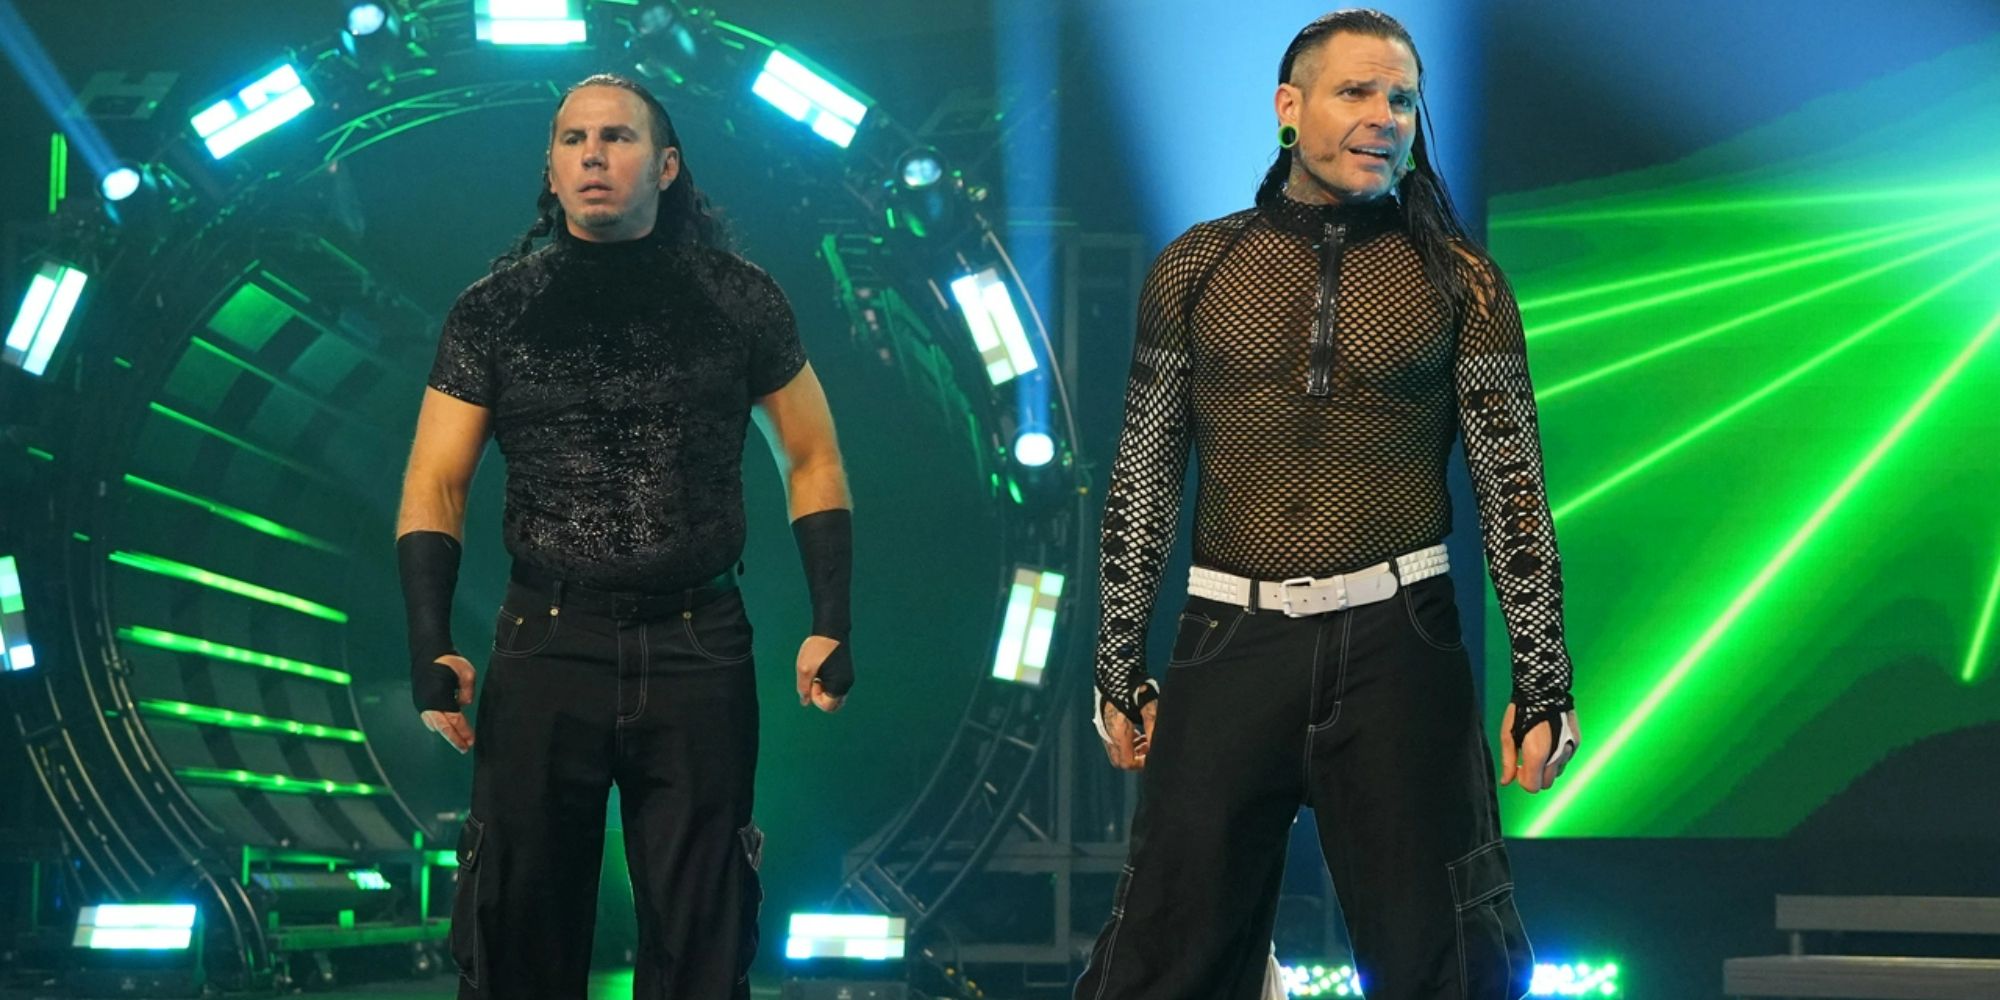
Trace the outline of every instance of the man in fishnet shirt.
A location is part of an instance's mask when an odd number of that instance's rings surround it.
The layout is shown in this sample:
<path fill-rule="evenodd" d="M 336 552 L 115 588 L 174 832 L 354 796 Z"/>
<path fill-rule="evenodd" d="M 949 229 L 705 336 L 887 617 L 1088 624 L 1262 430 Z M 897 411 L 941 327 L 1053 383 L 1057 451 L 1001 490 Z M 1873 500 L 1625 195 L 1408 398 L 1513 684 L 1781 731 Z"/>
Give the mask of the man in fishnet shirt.
<path fill-rule="evenodd" d="M 1116 767 L 1145 770 L 1126 869 L 1076 995 L 1087 1000 L 1248 1000 L 1263 989 L 1289 827 L 1302 804 L 1313 808 L 1369 1000 L 1516 998 L 1527 990 L 1534 960 L 1513 899 L 1492 771 L 1442 544 L 1451 524 L 1445 465 L 1454 437 L 1463 437 L 1491 575 L 1509 631 L 1515 683 L 1501 731 L 1501 780 L 1535 794 L 1555 782 L 1579 741 L 1563 632 L 1561 579 L 1518 309 L 1495 264 L 1466 237 L 1419 133 L 1421 62 L 1404 27 L 1376 10 L 1346 10 L 1315 20 L 1287 48 L 1275 102 L 1282 150 L 1251 209 L 1193 227 L 1161 253 L 1144 288 L 1122 438 L 1102 519 L 1103 620 L 1097 654 L 1096 722 Z M 1144 639 L 1175 529 L 1190 446 L 1199 457 L 1193 572 L 1164 683 L 1146 675 Z"/>

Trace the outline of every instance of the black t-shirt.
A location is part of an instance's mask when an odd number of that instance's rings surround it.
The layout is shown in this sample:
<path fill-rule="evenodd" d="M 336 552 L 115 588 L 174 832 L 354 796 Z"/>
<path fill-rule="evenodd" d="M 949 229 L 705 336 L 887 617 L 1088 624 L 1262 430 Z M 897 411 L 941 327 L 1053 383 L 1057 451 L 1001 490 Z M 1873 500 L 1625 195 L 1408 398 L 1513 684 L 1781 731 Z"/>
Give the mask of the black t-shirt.
<path fill-rule="evenodd" d="M 790 382 L 807 363 L 787 298 L 767 273 L 731 253 L 697 246 L 673 246 L 652 238 L 616 243 L 579 241 L 559 228 L 556 241 L 482 279 L 461 294 L 446 320 L 429 386 L 492 412 L 494 434 L 507 461 L 503 539 L 513 557 L 563 579 L 614 591 L 664 592 L 692 586 L 727 569 L 740 558 L 745 536 L 741 465 L 751 404 Z"/>
<path fill-rule="evenodd" d="M 1098 688 L 1124 706 L 1144 669 L 1144 638 L 1172 542 L 1190 450 L 1199 464 L 1193 547 L 1196 564 L 1266 581 L 1346 573 L 1443 541 L 1452 524 L 1445 467 L 1455 437 L 1464 443 L 1492 578 L 1509 633 L 1516 691 L 1523 712 L 1568 706 L 1572 670 L 1564 639 L 1561 565 L 1546 495 L 1535 405 L 1518 306 L 1499 272 L 1469 254 L 1462 263 L 1474 294 L 1459 319 L 1427 278 L 1395 203 L 1315 207 L 1280 195 L 1246 211 L 1195 226 L 1161 252 L 1144 287 L 1121 441 L 1111 473 L 1102 536 L 1102 620 L 1097 653 Z"/>

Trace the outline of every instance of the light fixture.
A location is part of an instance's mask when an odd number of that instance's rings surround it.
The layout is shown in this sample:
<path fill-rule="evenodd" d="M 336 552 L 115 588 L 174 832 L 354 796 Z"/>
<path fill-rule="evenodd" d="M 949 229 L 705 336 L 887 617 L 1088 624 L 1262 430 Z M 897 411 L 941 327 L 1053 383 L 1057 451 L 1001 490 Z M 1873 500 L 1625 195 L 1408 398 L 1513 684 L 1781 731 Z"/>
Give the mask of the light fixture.
<path fill-rule="evenodd" d="M 997 679 L 1038 686 L 1047 667 L 1065 578 L 1061 573 L 1027 567 L 1017 567 L 1010 587 L 991 675 Z"/>
<path fill-rule="evenodd" d="M 852 959 L 868 961 L 902 960 L 905 953 L 906 922 L 905 918 L 852 914 L 793 913 L 790 918 L 785 954 L 788 960 L 835 959 Z"/>
<path fill-rule="evenodd" d="M 550 47 L 582 44 L 588 40 L 587 23 L 583 17 L 582 0 L 474 0 L 476 40 L 497 46 L 527 46 Z"/>
<path fill-rule="evenodd" d="M 951 283 L 951 291 L 961 310 L 993 385 L 1001 385 L 1037 368 L 1038 364 L 1008 285 L 992 267 L 979 272 L 962 276 Z"/>
<path fill-rule="evenodd" d="M 212 103 L 191 118 L 191 124 L 214 158 L 220 160 L 314 105 L 314 99 L 297 68 L 287 61 L 268 71 L 234 93 Z"/>
<path fill-rule="evenodd" d="M 869 108 L 869 101 L 857 91 L 842 84 L 831 74 L 811 64 L 802 56 L 785 46 L 772 51 L 752 86 L 753 93 L 796 121 L 808 124 L 816 134 L 844 149 L 852 142 Z"/>
<path fill-rule="evenodd" d="M 44 264 L 31 279 L 25 296 L 0 350 L 0 361 L 36 376 L 44 374 L 73 314 L 88 277 L 82 270 L 64 263 L 51 261 Z"/>

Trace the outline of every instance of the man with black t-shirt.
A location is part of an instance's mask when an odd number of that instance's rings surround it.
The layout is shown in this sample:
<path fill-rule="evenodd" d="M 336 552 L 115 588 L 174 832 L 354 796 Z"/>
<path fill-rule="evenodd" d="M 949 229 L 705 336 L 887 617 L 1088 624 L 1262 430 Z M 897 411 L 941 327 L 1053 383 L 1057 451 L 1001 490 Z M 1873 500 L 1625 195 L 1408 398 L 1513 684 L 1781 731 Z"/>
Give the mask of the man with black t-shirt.
<path fill-rule="evenodd" d="M 1532 963 L 1500 834 L 1495 788 L 1442 544 L 1451 524 L 1445 465 L 1454 437 L 1463 437 L 1491 572 L 1510 635 L 1515 682 L 1502 729 L 1502 780 L 1536 793 L 1556 780 L 1578 741 L 1563 634 L 1561 570 L 1546 495 L 1520 316 L 1497 266 L 1465 236 L 1419 134 L 1421 63 L 1403 26 L 1371 9 L 1322 16 L 1298 34 L 1282 59 L 1275 103 L 1281 152 L 1250 209 L 1193 227 L 1161 253 L 1143 290 L 1124 426 L 1102 517 L 1102 608 L 1093 711 L 1114 765 L 1143 771 L 1127 866 L 1076 996 L 1085 1000 L 1248 1000 L 1263 993 L 1289 828 L 1302 804 L 1312 806 L 1369 1000 L 1501 1000 L 1526 991 Z M 1145 671 L 1145 634 L 1172 542 L 1190 448 L 1199 463 L 1190 594 L 1162 683 Z"/>
<path fill-rule="evenodd" d="M 409 618 L 413 699 L 426 726 L 475 757 L 473 802 L 458 843 L 459 883 L 451 940 L 463 998 L 579 998 L 586 992 L 608 789 L 618 785 L 639 931 L 635 997 L 748 997 L 747 970 L 756 948 L 761 835 L 750 820 L 759 730 L 750 627 L 734 580 L 746 533 L 740 459 L 753 407 L 787 477 L 791 518 L 810 584 L 814 625 L 795 662 L 800 703 L 835 712 L 855 679 L 848 644 L 851 506 L 826 400 L 799 343 L 787 299 L 767 274 L 726 250 L 665 110 L 645 88 L 621 77 L 593 76 L 566 93 L 553 122 L 539 219 L 517 248 L 458 298 L 445 323 L 406 476 L 397 547 Z M 454 647 L 449 626 L 468 486 L 489 432 L 508 460 L 503 535 L 514 564 L 479 702 L 477 741 L 462 709 L 473 701 L 475 669 Z"/>

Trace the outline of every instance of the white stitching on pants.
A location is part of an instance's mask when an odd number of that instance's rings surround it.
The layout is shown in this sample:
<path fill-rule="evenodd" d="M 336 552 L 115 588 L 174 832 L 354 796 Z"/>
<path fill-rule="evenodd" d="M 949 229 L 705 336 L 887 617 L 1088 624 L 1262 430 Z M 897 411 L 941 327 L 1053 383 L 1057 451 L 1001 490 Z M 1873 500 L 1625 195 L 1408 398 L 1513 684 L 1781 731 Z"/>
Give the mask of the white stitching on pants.
<path fill-rule="evenodd" d="M 1098 989 L 1094 996 L 1094 1000 L 1101 1000 L 1110 982 L 1112 964 L 1119 935 L 1122 929 L 1126 901 L 1129 896 L 1136 871 L 1134 864 L 1123 865 L 1124 885 L 1125 891 L 1119 895 L 1112 910 L 1113 929 L 1105 949 L 1103 961 L 1103 971 Z"/>
<path fill-rule="evenodd" d="M 641 624 L 639 639 L 640 658 L 639 683 L 637 703 L 631 714 L 617 716 L 616 723 L 621 726 L 625 723 L 633 721 L 642 715 L 647 703 L 648 693 L 648 677 L 650 670 L 650 646 L 649 637 L 650 625 Z M 620 640 L 620 688 L 622 701 L 623 671 L 622 630 Z"/>

